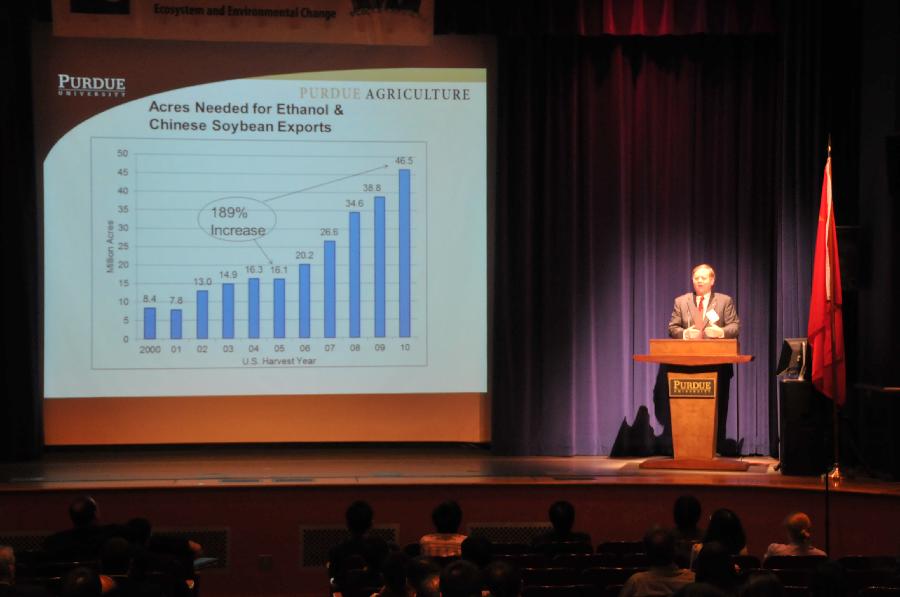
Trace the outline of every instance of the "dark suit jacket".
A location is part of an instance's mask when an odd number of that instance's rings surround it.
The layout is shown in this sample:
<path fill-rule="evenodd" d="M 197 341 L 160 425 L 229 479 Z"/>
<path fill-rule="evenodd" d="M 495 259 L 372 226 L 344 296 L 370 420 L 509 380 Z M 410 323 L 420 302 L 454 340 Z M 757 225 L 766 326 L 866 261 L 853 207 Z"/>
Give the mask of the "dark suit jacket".
<path fill-rule="evenodd" d="M 719 317 L 715 324 L 723 329 L 726 338 L 738 338 L 740 321 L 735 309 L 733 300 L 730 296 L 712 291 L 710 298 L 710 302 L 707 312 L 715 311 Z M 695 304 L 695 294 L 691 292 L 680 296 L 675 299 L 674 306 L 668 328 L 670 337 L 679 339 L 683 338 L 683 331 L 693 324 L 691 307 Z"/>

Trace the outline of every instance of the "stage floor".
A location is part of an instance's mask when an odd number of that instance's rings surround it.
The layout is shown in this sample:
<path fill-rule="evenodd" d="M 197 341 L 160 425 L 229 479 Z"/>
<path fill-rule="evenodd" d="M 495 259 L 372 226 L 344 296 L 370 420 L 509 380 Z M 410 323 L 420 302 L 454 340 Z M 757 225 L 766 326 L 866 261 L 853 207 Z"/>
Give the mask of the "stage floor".
<path fill-rule="evenodd" d="M 416 446 L 386 447 L 350 446 L 331 447 L 255 446 L 152 448 L 105 448 L 49 450 L 39 461 L 0 464 L 0 491 L 171 488 L 289 486 L 364 486 L 543 484 L 652 485 L 660 484 L 770 487 L 774 488 L 820 490 L 824 487 L 821 478 L 780 475 L 775 459 L 763 457 L 742 457 L 750 466 L 748 472 L 674 471 L 645 470 L 638 467 L 644 458 L 629 459 L 589 456 L 563 457 L 506 457 L 493 455 L 485 448 L 474 446 Z M 838 491 L 900 495 L 900 484 L 865 479 L 846 480 Z"/>

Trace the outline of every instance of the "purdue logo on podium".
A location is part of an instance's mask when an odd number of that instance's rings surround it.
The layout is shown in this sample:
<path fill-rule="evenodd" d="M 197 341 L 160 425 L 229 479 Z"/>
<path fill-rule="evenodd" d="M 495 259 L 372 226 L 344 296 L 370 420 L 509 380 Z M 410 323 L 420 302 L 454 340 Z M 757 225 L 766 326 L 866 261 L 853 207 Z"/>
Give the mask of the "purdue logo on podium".
<path fill-rule="evenodd" d="M 698 376 L 681 378 L 673 377 L 669 377 L 669 396 L 673 398 L 716 398 L 716 377 L 706 377 Z"/>

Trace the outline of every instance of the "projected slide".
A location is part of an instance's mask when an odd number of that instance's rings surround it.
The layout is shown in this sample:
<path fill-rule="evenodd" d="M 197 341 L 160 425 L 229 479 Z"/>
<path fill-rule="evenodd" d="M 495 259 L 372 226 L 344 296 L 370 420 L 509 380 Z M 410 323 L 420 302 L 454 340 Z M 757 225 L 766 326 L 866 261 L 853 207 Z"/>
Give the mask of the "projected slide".
<path fill-rule="evenodd" d="M 486 297 L 486 91 L 482 69 L 402 69 L 292 75 L 220 82 L 168 91 L 122 104 L 85 120 L 59 140 L 44 162 L 45 218 L 45 391 L 47 397 L 385 392 L 485 391 Z"/>
<path fill-rule="evenodd" d="M 193 367 L 225 367 L 245 364 L 277 365 L 300 358 L 305 366 L 427 365 L 426 228 L 426 143 L 399 142 L 254 141 L 242 140 L 159 140 L 117 137 L 92 139 L 92 209 L 101 234 L 94 234 L 95 263 L 104 267 L 93 276 L 93 344 L 94 368 Z M 170 342 L 164 352 L 162 340 L 227 340 L 230 352 L 210 351 L 207 344 Z M 288 340 L 301 340 L 297 356 L 285 356 Z M 138 351 L 121 351 L 124 341 L 138 345 Z M 384 340 L 406 339 L 389 347 Z M 259 340 L 268 341 L 265 353 Z M 160 356 L 148 359 L 147 350 Z"/>

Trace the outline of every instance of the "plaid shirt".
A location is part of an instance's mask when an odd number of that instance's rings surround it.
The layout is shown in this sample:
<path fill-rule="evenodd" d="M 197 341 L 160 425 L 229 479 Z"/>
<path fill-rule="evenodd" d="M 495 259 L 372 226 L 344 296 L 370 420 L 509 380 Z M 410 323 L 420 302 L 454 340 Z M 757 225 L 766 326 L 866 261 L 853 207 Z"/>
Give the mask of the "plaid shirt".
<path fill-rule="evenodd" d="M 434 533 L 423 536 L 420 540 L 421 555 L 431 557 L 455 557 L 461 555 L 461 544 L 467 538 L 466 535 L 449 533 Z"/>

